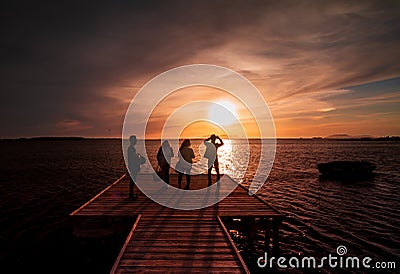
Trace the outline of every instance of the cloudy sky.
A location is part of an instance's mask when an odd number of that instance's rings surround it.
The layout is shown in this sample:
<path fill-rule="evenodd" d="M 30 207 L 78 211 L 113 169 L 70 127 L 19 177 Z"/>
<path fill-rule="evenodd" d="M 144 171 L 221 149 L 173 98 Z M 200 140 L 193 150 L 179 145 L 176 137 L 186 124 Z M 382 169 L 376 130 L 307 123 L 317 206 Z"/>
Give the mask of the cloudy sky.
<path fill-rule="evenodd" d="M 120 137 L 125 114 L 133 97 L 145 83 L 162 72 L 178 66 L 200 63 L 223 66 L 238 72 L 248 78 L 259 90 L 270 108 L 279 137 L 322 136 L 338 133 L 357 135 L 400 135 L 400 5 L 398 1 L 103 1 L 64 1 L 10 1 L 1 7 L 0 120 L 0 137 L 61 136 Z M 187 99 L 229 100 L 222 95 L 212 96 L 206 92 L 195 93 L 199 98 L 193 96 L 193 92 L 181 90 L 182 97 Z M 169 109 L 174 109 L 176 100 L 166 100 Z M 155 121 L 160 115 L 153 115 Z"/>

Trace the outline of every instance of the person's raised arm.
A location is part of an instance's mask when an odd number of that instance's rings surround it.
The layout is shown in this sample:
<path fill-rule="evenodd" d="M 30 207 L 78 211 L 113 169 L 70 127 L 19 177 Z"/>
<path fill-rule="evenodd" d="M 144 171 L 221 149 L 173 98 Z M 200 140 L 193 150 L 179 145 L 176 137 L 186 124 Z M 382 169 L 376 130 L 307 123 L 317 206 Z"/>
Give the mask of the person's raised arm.
<path fill-rule="evenodd" d="M 220 146 L 224 145 L 224 143 L 222 139 L 218 136 L 219 137 L 217 137 L 220 142 Z"/>

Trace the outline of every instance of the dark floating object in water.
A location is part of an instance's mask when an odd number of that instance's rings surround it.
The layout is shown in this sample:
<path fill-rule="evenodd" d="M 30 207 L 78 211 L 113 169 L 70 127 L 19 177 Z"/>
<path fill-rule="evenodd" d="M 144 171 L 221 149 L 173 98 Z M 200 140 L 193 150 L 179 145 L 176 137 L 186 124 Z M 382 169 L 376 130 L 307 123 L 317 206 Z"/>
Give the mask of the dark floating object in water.
<path fill-rule="evenodd" d="M 318 169 L 322 176 L 327 177 L 334 178 L 347 179 L 362 178 L 371 177 L 376 166 L 368 161 L 333 161 L 331 162 L 318 164 Z"/>

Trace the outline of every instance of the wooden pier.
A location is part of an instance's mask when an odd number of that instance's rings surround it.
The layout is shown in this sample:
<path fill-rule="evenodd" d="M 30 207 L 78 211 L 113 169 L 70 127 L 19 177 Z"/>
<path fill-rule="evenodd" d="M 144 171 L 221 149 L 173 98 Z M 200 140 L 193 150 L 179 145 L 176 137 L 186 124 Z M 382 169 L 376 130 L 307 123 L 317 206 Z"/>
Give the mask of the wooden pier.
<path fill-rule="evenodd" d="M 271 238 L 273 250 L 279 250 L 279 228 L 284 215 L 261 199 L 257 195 L 249 196 L 246 188 L 240 185 L 227 197 L 215 205 L 195 210 L 178 210 L 165 207 L 151 200 L 136 188 L 137 200 L 128 199 L 129 175 L 124 175 L 93 198 L 71 214 L 74 222 L 74 236 L 79 237 L 100 237 L 109 236 L 122 227 L 108 220 L 119 218 L 130 218 L 135 221 L 110 273 L 148 272 L 199 273 L 219 273 L 223 272 L 236 273 L 249 273 L 248 269 L 235 246 L 223 221 L 242 220 L 247 228 L 249 241 L 254 239 L 256 224 L 263 226 L 265 233 L 266 251 L 269 247 Z M 207 175 L 196 175 L 191 178 L 190 189 L 200 189 L 207 187 Z M 138 176 L 137 180 L 152 182 L 154 177 L 150 174 L 143 174 Z M 177 178 L 176 174 L 171 174 L 170 181 L 171 186 L 177 186 Z M 93 220 L 102 219 L 95 226 Z M 232 179 L 228 177 L 231 182 L 235 183 Z M 185 177 L 182 184 L 185 185 Z"/>

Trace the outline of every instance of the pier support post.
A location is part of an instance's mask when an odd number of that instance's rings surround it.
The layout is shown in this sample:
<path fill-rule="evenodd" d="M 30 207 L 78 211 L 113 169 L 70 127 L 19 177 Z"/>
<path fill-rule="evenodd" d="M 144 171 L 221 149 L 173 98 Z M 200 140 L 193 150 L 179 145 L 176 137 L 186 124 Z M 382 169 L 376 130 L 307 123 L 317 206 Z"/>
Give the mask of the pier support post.
<path fill-rule="evenodd" d="M 246 220 L 247 229 L 248 245 L 249 248 L 254 249 L 254 245 L 256 229 L 255 218 L 253 217 L 248 217 L 244 220 Z"/>
<path fill-rule="evenodd" d="M 271 234 L 271 220 L 269 218 L 265 218 L 264 221 L 264 240 L 264 248 L 265 252 L 269 253 L 270 240 Z"/>
<path fill-rule="evenodd" d="M 274 218 L 272 221 L 273 239 L 273 253 L 275 256 L 279 256 L 279 232 L 280 226 L 282 222 L 282 218 Z"/>

